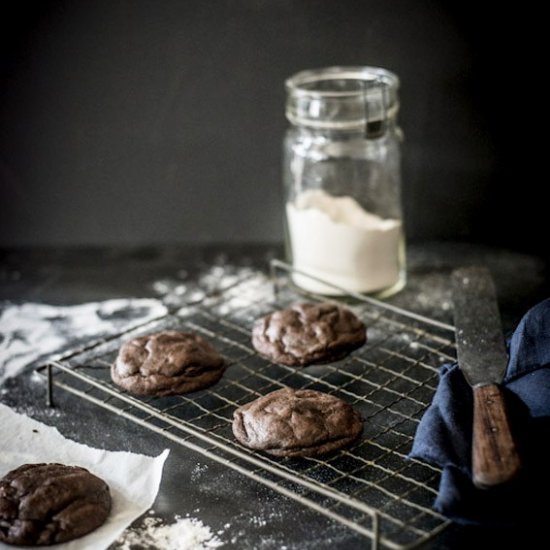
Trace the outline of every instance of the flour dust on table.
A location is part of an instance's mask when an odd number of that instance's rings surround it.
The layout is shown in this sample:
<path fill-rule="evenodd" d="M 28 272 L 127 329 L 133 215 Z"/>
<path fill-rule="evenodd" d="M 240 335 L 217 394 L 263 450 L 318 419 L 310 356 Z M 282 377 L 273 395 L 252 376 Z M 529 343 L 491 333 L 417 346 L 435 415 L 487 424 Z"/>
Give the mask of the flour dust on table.
<path fill-rule="evenodd" d="M 167 308 L 157 299 L 125 298 L 65 306 L 55 306 L 37 303 L 27 303 L 22 305 L 6 303 L 0 306 L 0 355 L 3 359 L 0 365 L 0 385 L 8 378 L 15 376 L 26 367 L 35 367 L 44 362 L 56 359 L 68 351 L 76 348 L 80 345 L 124 331 L 132 327 L 165 314 Z"/>
<path fill-rule="evenodd" d="M 205 269 L 197 276 L 196 281 L 188 281 L 188 273 L 184 270 L 178 271 L 175 275 L 156 280 L 150 285 L 153 292 L 162 299 L 163 303 L 172 306 L 183 306 L 201 302 L 206 296 L 221 292 L 258 275 L 253 269 L 247 266 L 237 266 L 225 263 L 224 257 L 216 259 L 216 264 Z"/>
<path fill-rule="evenodd" d="M 208 550 L 218 548 L 225 543 L 207 526 L 197 519 L 188 517 L 182 518 L 176 515 L 174 523 L 168 524 L 164 523 L 162 519 L 155 517 L 145 517 L 142 527 L 125 531 L 115 544 L 116 550 L 131 550 L 135 548 L 161 548 L 165 550 Z"/>

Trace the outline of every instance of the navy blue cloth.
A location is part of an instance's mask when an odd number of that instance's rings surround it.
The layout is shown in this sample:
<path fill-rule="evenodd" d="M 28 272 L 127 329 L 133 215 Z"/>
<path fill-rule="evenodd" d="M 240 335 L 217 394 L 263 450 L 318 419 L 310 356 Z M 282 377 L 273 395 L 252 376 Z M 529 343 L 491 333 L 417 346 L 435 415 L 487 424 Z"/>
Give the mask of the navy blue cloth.
<path fill-rule="evenodd" d="M 542 496 L 544 504 L 550 493 L 550 454 L 547 450 L 550 442 L 550 298 L 530 310 L 521 321 L 509 342 L 509 363 L 503 387 L 512 430 L 522 462 L 522 473 L 512 482 L 489 489 L 477 489 L 471 481 L 471 449 L 473 410 L 473 393 L 456 364 L 444 366 L 441 371 L 439 383 L 432 403 L 423 416 L 417 430 L 410 456 L 443 467 L 438 495 L 434 503 L 434 508 L 451 519 L 460 523 L 493 526 L 511 526 L 548 521 L 547 506 L 536 506 Z"/>

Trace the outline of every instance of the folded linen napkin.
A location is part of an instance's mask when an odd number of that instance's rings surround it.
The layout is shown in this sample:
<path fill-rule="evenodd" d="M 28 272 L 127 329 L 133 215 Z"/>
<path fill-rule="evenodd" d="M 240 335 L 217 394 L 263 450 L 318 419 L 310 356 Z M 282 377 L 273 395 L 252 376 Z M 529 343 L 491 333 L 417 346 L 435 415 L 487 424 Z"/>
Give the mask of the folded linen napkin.
<path fill-rule="evenodd" d="M 509 362 L 503 386 L 512 431 L 517 444 L 522 463 L 522 472 L 515 480 L 501 486 L 488 489 L 477 489 L 471 481 L 471 450 L 473 411 L 473 392 L 456 364 L 442 366 L 438 387 L 432 403 L 425 413 L 417 429 L 410 457 L 423 460 L 443 468 L 438 495 L 434 503 L 434 508 L 454 521 L 465 524 L 512 526 L 549 521 L 546 506 L 536 507 L 533 499 L 550 494 L 550 459 L 547 443 L 550 439 L 550 298 L 531 308 L 520 322 L 509 342 Z"/>

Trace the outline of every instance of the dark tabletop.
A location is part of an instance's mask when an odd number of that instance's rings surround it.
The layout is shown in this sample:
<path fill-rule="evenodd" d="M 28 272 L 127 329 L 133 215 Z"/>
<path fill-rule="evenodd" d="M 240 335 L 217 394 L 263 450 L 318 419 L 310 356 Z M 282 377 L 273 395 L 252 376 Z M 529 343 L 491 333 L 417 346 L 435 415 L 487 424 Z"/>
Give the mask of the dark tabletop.
<path fill-rule="evenodd" d="M 199 518 L 215 532 L 219 531 L 226 548 L 252 549 L 365 548 L 365 540 L 351 531 L 241 475 L 175 444 L 162 437 L 86 402 L 75 403 L 75 396 L 58 391 L 55 412 L 45 407 L 45 387 L 30 371 L 6 381 L 0 393 L 0 401 L 45 423 L 54 425 L 67 437 L 95 447 L 157 455 L 163 448 L 170 448 L 154 513 L 161 518 L 172 519 L 175 514 Z M 283 258 L 282 248 L 275 246 L 227 246 L 185 247 L 42 249 L 3 250 L 0 270 L 0 301 L 4 306 L 34 302 L 57 305 L 70 305 L 121 297 L 156 298 L 168 303 L 190 296 L 196 298 L 224 285 L 239 273 L 267 272 L 270 258 Z M 408 248 L 408 284 L 404 290 L 388 300 L 394 304 L 448 323 L 452 323 L 452 304 L 450 296 L 449 274 L 456 266 L 486 264 L 494 275 L 505 332 L 509 332 L 528 308 L 549 295 L 548 264 L 541 258 L 510 251 L 456 243 L 426 243 Z M 423 548 L 462 548 L 485 542 L 495 546 L 524 541 L 526 534 L 503 530 L 494 531 L 452 525 L 433 541 L 426 543 Z"/>

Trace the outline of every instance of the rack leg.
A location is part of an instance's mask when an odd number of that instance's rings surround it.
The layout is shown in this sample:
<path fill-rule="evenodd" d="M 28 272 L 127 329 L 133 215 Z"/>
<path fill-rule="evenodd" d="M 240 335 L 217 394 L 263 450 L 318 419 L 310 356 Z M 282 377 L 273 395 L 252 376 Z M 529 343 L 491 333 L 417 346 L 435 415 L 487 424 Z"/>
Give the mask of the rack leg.
<path fill-rule="evenodd" d="M 53 384 L 52 365 L 48 363 L 47 368 L 47 398 L 46 403 L 48 407 L 52 408 L 54 407 L 53 394 Z"/>
<path fill-rule="evenodd" d="M 374 536 L 372 546 L 372 550 L 378 550 L 379 548 L 380 536 L 379 515 L 375 512 L 373 515 L 373 530 Z"/>

